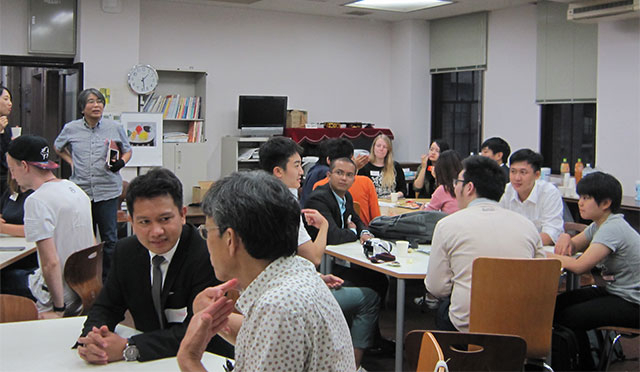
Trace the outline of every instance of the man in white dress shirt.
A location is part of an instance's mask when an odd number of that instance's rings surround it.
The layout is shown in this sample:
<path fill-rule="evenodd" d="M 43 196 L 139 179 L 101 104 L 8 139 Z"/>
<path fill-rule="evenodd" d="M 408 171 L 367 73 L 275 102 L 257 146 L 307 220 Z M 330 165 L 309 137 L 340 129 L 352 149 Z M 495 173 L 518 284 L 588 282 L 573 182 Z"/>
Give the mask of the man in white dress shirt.
<path fill-rule="evenodd" d="M 501 206 L 525 216 L 533 222 L 537 229 L 544 245 L 554 245 L 557 239 L 564 229 L 562 196 L 559 191 L 553 184 L 539 179 L 543 159 L 541 155 L 529 149 L 520 149 L 510 156 L 510 182 L 507 186 L 505 192 L 500 201 Z"/>
<path fill-rule="evenodd" d="M 296 255 L 300 214 L 300 207 L 296 199 L 282 182 L 263 171 L 235 173 L 217 182 L 206 195 L 202 203 L 207 222 L 200 229 L 206 237 L 211 259 L 217 278 L 228 282 L 219 286 L 206 289 L 194 300 L 194 315 L 178 352 L 178 362 L 182 370 L 205 371 L 200 361 L 206 344 L 218 332 L 235 346 L 236 371 L 355 371 L 353 348 L 346 321 L 336 301 L 310 261 Z M 233 302 L 224 297 L 224 292 L 237 286 L 242 292 L 235 306 L 243 316 L 231 313 Z"/>
<path fill-rule="evenodd" d="M 498 201 L 504 190 L 504 180 L 501 169 L 495 161 L 489 158 L 480 156 L 472 156 L 463 161 L 463 169 L 454 182 L 454 189 L 460 210 L 440 220 L 434 231 L 431 253 L 425 283 L 427 290 L 433 295 L 443 300 L 436 315 L 436 327 L 442 330 L 468 332 L 473 259 L 480 256 L 489 257 L 523 258 L 544 257 L 540 238 L 533 224 L 526 218 L 516 213 L 500 207 Z M 495 231 L 496 226 L 500 226 L 501 232 L 497 235 Z"/>

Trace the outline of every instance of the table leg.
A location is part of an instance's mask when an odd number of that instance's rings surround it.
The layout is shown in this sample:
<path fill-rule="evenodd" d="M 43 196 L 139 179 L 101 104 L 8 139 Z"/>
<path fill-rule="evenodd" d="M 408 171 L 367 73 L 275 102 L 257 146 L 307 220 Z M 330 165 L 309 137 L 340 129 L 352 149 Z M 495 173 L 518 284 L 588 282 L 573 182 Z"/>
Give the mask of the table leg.
<path fill-rule="evenodd" d="M 397 281 L 397 288 L 396 311 L 396 336 L 395 367 L 395 371 L 402 371 L 403 363 L 403 347 L 404 325 L 404 317 L 405 295 L 405 283 L 404 279 L 398 278 Z"/>

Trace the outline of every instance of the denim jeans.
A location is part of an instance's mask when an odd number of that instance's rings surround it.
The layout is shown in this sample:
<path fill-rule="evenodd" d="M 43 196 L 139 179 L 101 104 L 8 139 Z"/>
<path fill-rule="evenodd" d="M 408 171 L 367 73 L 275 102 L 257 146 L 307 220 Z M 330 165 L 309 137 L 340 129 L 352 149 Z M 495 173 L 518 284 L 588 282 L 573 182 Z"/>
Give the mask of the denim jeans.
<path fill-rule="evenodd" d="M 95 227 L 97 226 L 99 230 L 101 239 L 104 243 L 103 252 L 103 271 L 102 275 L 103 281 L 106 280 L 110 267 L 110 263 L 115 247 L 117 240 L 117 212 L 119 208 L 118 198 L 97 202 L 92 201 L 92 215 L 95 234 Z"/>
<path fill-rule="evenodd" d="M 437 310 L 435 321 L 436 329 L 444 331 L 458 331 L 456 327 L 452 323 L 449 316 L 450 298 L 442 299 L 441 298 L 441 302 Z"/>
<path fill-rule="evenodd" d="M 341 287 L 343 288 L 331 291 L 339 305 L 350 327 L 352 341 L 354 348 L 362 349 L 366 349 L 373 346 L 374 339 L 378 321 L 379 313 L 379 303 L 380 299 L 376 292 L 370 288 L 360 287 Z"/>

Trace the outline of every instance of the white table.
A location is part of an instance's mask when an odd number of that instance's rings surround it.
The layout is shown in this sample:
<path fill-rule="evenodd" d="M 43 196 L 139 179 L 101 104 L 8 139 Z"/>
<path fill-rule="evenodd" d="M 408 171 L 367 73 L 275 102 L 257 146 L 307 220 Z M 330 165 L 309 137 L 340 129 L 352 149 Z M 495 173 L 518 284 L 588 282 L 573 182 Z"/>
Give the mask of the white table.
<path fill-rule="evenodd" d="M 14 237 L 3 234 L 0 234 L 0 247 L 25 247 L 25 249 L 18 251 L 4 251 L 0 250 L 0 269 L 4 268 L 13 263 L 27 256 L 36 251 L 35 242 L 28 243 L 24 237 Z"/>
<path fill-rule="evenodd" d="M 88 364 L 77 355 L 77 350 L 71 348 L 75 343 L 80 333 L 86 317 L 72 317 L 59 319 L 9 323 L 0 324 L 0 371 L 96 371 L 100 372 L 113 371 L 179 371 L 178 365 L 175 357 L 146 362 L 130 362 L 120 361 L 101 366 Z M 226 358 L 206 352 L 203 357 L 203 363 L 209 371 L 223 371 L 222 365 L 226 362 Z M 128 337 L 139 332 L 128 327 L 118 325 L 115 332 L 124 337 Z"/>
<path fill-rule="evenodd" d="M 390 266 L 388 263 L 376 264 L 371 263 L 363 253 L 363 249 L 359 241 L 333 246 L 327 246 L 326 253 L 331 256 L 342 259 L 354 264 L 388 275 L 397 279 L 396 320 L 396 340 L 395 363 L 395 371 L 402 371 L 403 353 L 404 321 L 405 287 L 405 279 L 425 279 L 429 260 L 429 255 L 419 252 L 414 252 L 409 254 L 405 257 L 398 257 L 399 267 Z M 325 256 L 325 265 L 327 272 L 331 272 L 331 259 Z M 430 245 L 421 245 L 421 249 L 430 249 Z"/>

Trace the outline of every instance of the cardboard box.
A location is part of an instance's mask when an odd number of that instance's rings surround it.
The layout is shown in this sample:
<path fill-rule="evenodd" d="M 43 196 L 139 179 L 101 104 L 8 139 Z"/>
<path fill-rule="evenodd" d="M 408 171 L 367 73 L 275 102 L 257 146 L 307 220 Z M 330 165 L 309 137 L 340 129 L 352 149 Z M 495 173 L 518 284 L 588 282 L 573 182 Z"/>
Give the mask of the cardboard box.
<path fill-rule="evenodd" d="M 198 186 L 193 186 L 192 193 L 192 203 L 195 204 L 199 204 L 201 203 L 204 196 L 214 182 L 215 181 L 198 181 Z"/>
<path fill-rule="evenodd" d="M 308 119 L 308 115 L 307 111 L 301 110 L 287 110 L 286 128 L 305 128 Z"/>

